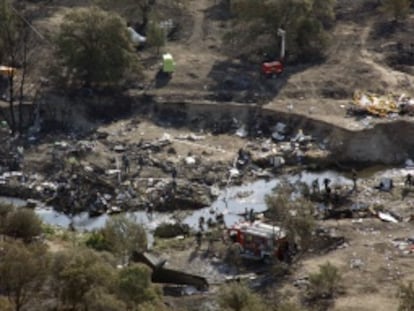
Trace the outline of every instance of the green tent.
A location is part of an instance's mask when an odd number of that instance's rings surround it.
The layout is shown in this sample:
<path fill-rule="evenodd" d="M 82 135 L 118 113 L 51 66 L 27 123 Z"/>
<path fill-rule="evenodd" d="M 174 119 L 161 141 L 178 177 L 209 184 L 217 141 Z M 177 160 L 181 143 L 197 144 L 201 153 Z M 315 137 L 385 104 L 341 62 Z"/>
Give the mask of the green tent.
<path fill-rule="evenodd" d="M 173 73 L 175 70 L 175 63 L 173 58 L 171 54 L 169 53 L 165 53 L 167 54 L 163 54 L 163 72 L 168 73 Z"/>

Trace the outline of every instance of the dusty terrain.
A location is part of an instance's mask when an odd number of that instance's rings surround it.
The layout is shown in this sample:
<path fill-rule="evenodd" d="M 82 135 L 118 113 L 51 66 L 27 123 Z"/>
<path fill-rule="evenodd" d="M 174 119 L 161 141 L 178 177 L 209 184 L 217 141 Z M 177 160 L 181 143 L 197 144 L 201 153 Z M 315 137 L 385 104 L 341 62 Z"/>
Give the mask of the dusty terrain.
<path fill-rule="evenodd" d="M 145 78 L 143 89 L 129 90 L 129 94 L 138 96 L 144 93 L 168 102 L 192 101 L 211 105 L 213 110 L 220 110 L 221 100 L 226 103 L 251 105 L 258 102 L 268 111 L 291 113 L 322 121 L 335 127 L 358 131 L 366 128 L 358 118 L 346 116 L 353 93 L 357 89 L 381 93 L 411 94 L 414 80 L 409 64 L 394 64 L 396 42 L 408 43 L 413 31 L 414 15 L 410 16 L 405 27 L 399 26 L 380 35 L 386 19 L 372 7 L 375 1 L 352 1 L 338 0 L 336 25 L 332 31 L 332 42 L 325 61 L 319 64 L 287 67 L 283 75 L 274 80 L 263 80 L 259 72 L 259 64 L 245 64 L 223 52 L 222 37 L 230 22 L 218 14 L 220 6 L 213 0 L 192 0 L 188 2 L 189 27 L 178 40 L 167 42 L 164 50 L 172 53 L 177 63 L 177 70 L 169 81 L 156 81 L 159 63 L 153 60 L 149 52 L 143 52 L 142 59 L 149 64 L 144 69 Z M 179 167 L 177 179 L 184 182 L 190 180 L 196 185 L 211 168 L 215 168 L 211 184 L 223 186 L 240 148 L 247 146 L 249 139 L 240 137 L 231 132 L 213 135 L 210 127 L 204 131 L 190 131 L 191 125 L 179 127 L 170 124 L 156 123 L 142 116 L 133 116 L 105 125 L 95 124 L 97 132 L 108 134 L 104 140 L 91 135 L 85 138 L 93 144 L 93 151 L 85 154 L 78 164 L 80 168 L 91 167 L 99 173 L 109 169 L 116 169 L 120 156 L 113 148 L 118 145 L 124 146 L 131 157 L 131 172 L 120 188 L 134 185 L 141 203 L 146 201 L 145 193 L 149 186 L 139 179 L 162 179 L 171 182 L 171 166 Z M 392 244 L 392 239 L 412 237 L 413 222 L 385 223 L 376 218 L 319 221 L 319 225 L 346 239 L 345 247 L 322 254 L 309 254 L 296 264 L 293 273 L 277 284 L 276 290 L 290 294 L 295 301 L 300 290 L 292 285 L 295 280 L 300 279 L 317 270 L 319 265 L 329 261 L 339 267 L 344 277 L 344 293 L 337 298 L 331 310 L 396 310 L 398 302 L 395 296 L 399 283 L 414 280 L 411 263 L 413 254 L 404 254 Z M 359 132 L 346 136 L 339 130 L 332 132 L 330 137 L 343 135 L 343 141 L 350 153 L 370 155 L 380 154 L 385 147 L 387 154 L 400 153 L 399 162 L 408 157 L 407 150 L 389 150 L 399 145 L 400 141 L 394 135 L 397 129 L 403 131 L 412 124 L 409 117 L 400 117 L 408 123 L 385 131 L 379 130 L 376 140 L 372 140 L 372 132 Z M 58 137 L 51 135 L 25 151 L 24 166 L 28 175 L 39 171 L 47 178 L 54 178 L 60 168 L 47 166 L 54 161 L 52 151 L 55 142 L 64 141 L 71 145 L 77 141 L 65 135 Z M 370 204 L 374 196 L 387 208 L 409 216 L 412 198 L 401 200 L 399 193 L 402 187 L 399 183 L 392 194 L 379 194 L 371 188 L 378 180 L 370 179 L 363 185 L 361 199 Z M 82 1 L 63 1 L 44 4 L 45 13 L 35 23 L 43 33 L 49 33 L 60 23 L 63 12 L 70 6 L 85 5 Z M 152 143 L 167 137 L 170 143 L 166 148 L 146 154 L 151 164 L 140 169 L 135 159 L 136 146 L 141 140 Z M 188 260 L 194 256 L 193 248 L 181 250 L 168 250 L 164 255 L 170 258 L 171 264 L 182 269 L 194 262 L 193 272 L 203 260 Z M 188 155 L 199 160 L 195 166 L 184 163 Z M 256 175 L 248 170 L 243 177 L 247 180 L 256 179 Z M 412 146 L 411 135 L 405 135 L 404 145 Z M 405 175 L 401 174 L 395 180 L 401 183 Z M 264 140 L 252 139 L 253 143 L 262 144 Z M 282 145 L 274 143 L 273 147 L 279 151 Z M 371 122 L 390 122 L 387 118 Z M 168 152 L 167 148 L 174 148 L 175 152 Z M 295 159 L 291 153 L 286 159 Z M 359 150 L 372 149 L 372 153 Z M 193 241 L 189 246 L 196 247 Z"/>

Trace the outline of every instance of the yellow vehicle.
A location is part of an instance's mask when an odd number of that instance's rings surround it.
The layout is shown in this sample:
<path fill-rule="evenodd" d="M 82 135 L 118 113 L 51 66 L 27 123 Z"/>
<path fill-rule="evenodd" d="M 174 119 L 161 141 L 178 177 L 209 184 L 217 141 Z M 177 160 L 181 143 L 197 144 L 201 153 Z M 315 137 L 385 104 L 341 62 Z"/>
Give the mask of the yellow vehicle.
<path fill-rule="evenodd" d="M 0 74 L 2 74 L 2 75 L 10 77 L 10 76 L 14 76 L 15 72 L 16 72 L 16 68 L 12 67 L 4 66 L 0 65 Z"/>

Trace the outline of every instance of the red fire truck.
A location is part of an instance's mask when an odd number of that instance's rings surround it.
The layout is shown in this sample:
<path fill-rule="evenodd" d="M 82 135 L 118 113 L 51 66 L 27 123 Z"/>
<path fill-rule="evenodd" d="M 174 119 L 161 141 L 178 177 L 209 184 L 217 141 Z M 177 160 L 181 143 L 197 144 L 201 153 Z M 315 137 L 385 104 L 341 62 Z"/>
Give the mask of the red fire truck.
<path fill-rule="evenodd" d="M 280 227 L 267 224 L 259 221 L 247 222 L 239 223 L 228 229 L 228 233 L 232 241 L 239 244 L 242 257 L 250 259 L 267 261 L 276 258 L 280 260 L 285 260 L 289 248 L 286 234 Z"/>
<path fill-rule="evenodd" d="M 281 47 L 280 56 L 278 60 L 274 60 L 263 62 L 261 68 L 262 73 L 267 77 L 276 76 L 280 74 L 284 71 L 285 47 L 285 36 L 286 32 L 283 29 L 279 28 L 277 33 L 281 38 Z"/>

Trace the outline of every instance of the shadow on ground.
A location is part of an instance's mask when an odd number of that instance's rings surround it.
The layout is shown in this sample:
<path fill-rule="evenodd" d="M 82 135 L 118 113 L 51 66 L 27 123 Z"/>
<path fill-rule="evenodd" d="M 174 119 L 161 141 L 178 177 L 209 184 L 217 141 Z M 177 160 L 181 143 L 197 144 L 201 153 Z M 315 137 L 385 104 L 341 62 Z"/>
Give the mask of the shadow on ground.
<path fill-rule="evenodd" d="M 260 64 L 252 64 L 230 61 L 216 62 L 213 66 L 208 76 L 216 82 L 210 86 L 211 96 L 210 100 L 226 102 L 255 103 L 265 101 L 275 97 L 279 91 L 286 83 L 289 77 L 289 72 L 285 72 L 281 75 L 270 78 L 264 77 L 260 71 Z"/>
<path fill-rule="evenodd" d="M 166 86 L 171 81 L 172 75 L 164 72 L 161 70 L 159 70 L 156 75 L 155 78 L 155 88 L 161 88 Z"/>

